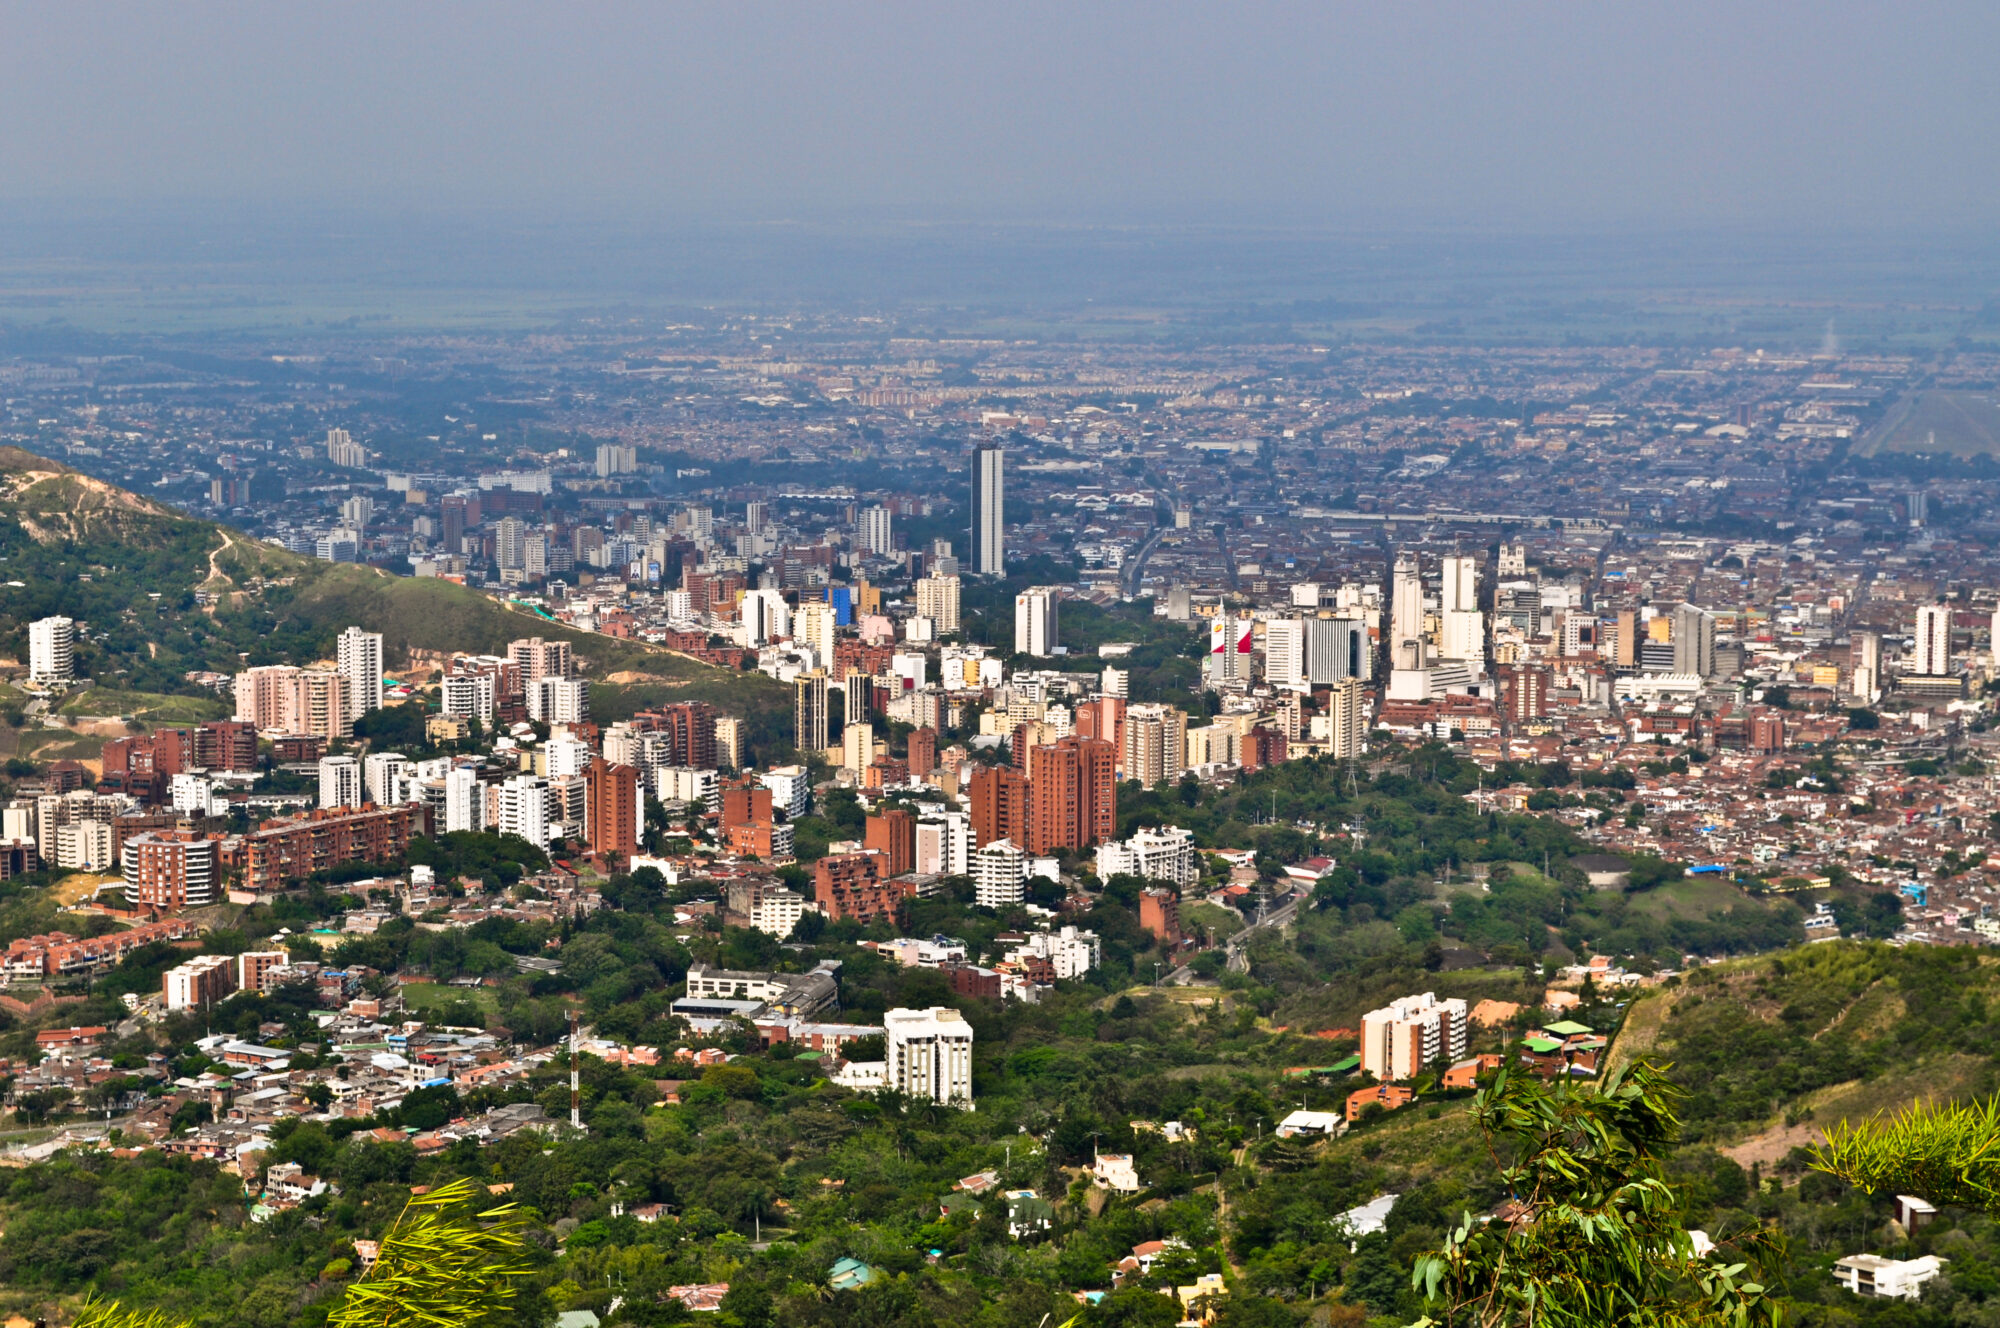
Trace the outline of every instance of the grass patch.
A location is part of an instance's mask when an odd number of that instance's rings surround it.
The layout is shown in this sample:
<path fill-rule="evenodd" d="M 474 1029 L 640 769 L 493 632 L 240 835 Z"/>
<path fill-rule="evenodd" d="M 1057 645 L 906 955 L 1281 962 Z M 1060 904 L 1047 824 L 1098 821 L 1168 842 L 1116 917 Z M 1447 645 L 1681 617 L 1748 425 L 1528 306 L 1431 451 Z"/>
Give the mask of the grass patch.
<path fill-rule="evenodd" d="M 1685 878 L 1628 896 L 1630 910 L 1666 921 L 1675 918 L 1704 919 L 1715 913 L 1742 906 L 1766 907 L 1761 901 L 1754 900 L 1739 887 L 1718 875 Z"/>
<path fill-rule="evenodd" d="M 458 1001 L 466 1001 L 475 1005 L 489 1018 L 497 1014 L 498 1000 L 496 992 L 486 987 L 472 988 L 455 987 L 445 984 L 424 982 L 420 983 L 404 983 L 401 989 L 404 1002 L 408 1009 L 417 1013 L 439 1008 Z"/>
<path fill-rule="evenodd" d="M 234 708 L 219 698 L 163 694 L 92 687 L 65 700 L 58 713 L 73 717 L 129 718 L 155 725 L 174 726 L 228 718 Z"/>

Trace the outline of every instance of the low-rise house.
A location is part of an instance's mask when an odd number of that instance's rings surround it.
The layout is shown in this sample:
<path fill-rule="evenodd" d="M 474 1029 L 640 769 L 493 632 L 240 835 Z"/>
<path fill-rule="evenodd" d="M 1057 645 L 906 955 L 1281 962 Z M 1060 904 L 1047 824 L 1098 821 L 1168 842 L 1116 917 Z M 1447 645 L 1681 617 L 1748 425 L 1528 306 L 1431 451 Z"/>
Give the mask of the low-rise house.
<path fill-rule="evenodd" d="M 1857 1295 L 1885 1298 L 1917 1299 L 1921 1294 L 1921 1288 L 1940 1273 L 1946 1260 L 1938 1256 L 1928 1255 L 1911 1260 L 1897 1260 L 1865 1253 L 1845 1257 L 1834 1264 L 1834 1276 L 1847 1290 Z"/>

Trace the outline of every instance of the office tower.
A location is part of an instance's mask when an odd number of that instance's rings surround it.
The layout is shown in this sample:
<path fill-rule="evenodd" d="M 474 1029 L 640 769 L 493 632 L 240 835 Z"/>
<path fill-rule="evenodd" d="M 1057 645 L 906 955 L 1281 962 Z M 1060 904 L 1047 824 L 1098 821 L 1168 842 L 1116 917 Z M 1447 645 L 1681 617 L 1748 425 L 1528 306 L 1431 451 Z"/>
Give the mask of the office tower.
<path fill-rule="evenodd" d="M 979 767 L 972 774 L 968 799 L 973 834 L 976 844 L 985 845 L 1004 839 L 1019 842 L 1026 838 L 1028 813 L 1028 781 L 1018 770 L 1008 767 Z"/>
<path fill-rule="evenodd" d="M 365 801 L 361 766 L 354 757 L 345 755 L 321 757 L 318 767 L 319 782 L 318 805 L 322 809 L 362 806 Z"/>
<path fill-rule="evenodd" d="M 541 848 L 548 844 L 548 786 L 545 780 L 537 776 L 522 774 L 508 779 L 499 785 L 497 791 L 497 816 L 494 828 L 497 833 L 519 837 Z"/>
<path fill-rule="evenodd" d="M 1927 520 L 1927 494 L 1922 491 L 1912 490 L 1906 494 L 1906 507 L 1910 526 L 1914 528 L 1923 526 Z"/>
<path fill-rule="evenodd" d="M 917 616 L 931 619 L 935 636 L 955 635 L 961 628 L 961 583 L 957 575 L 923 577 L 916 582 L 915 601 Z"/>
<path fill-rule="evenodd" d="M 1390 644 L 1392 667 L 1399 670 L 1413 670 L 1425 667 L 1424 628 L 1425 616 L 1423 585 L 1414 556 L 1406 552 L 1399 556 L 1393 569 Z"/>
<path fill-rule="evenodd" d="M 1365 704 L 1360 680 L 1350 677 L 1333 684 L 1328 691 L 1327 713 L 1324 717 L 1328 753 L 1338 759 L 1355 759 L 1364 752 L 1366 724 Z"/>
<path fill-rule="evenodd" d="M 380 806 L 392 806 L 404 803 L 405 778 L 409 765 L 407 758 L 401 753 L 369 753 L 363 761 L 363 784 L 367 801 Z"/>
<path fill-rule="evenodd" d="M 1617 612 L 1613 661 L 1617 669 L 1637 669 L 1639 662 L 1640 631 L 1636 609 L 1624 609 Z"/>
<path fill-rule="evenodd" d="M 1303 621 L 1297 617 L 1275 618 L 1267 622 L 1265 632 L 1265 679 L 1271 686 L 1282 688 L 1300 688 L 1308 685 L 1305 643 L 1306 629 Z"/>
<path fill-rule="evenodd" d="M 337 638 L 337 672 L 347 680 L 347 697 L 350 723 L 368 712 L 382 707 L 384 682 L 383 638 L 381 634 L 365 632 L 359 626 L 350 626 Z"/>
<path fill-rule="evenodd" d="M 825 669 L 817 668 L 794 679 L 794 717 L 795 745 L 803 753 L 823 753 L 830 743 L 830 719 L 828 711 L 828 681 Z"/>
<path fill-rule="evenodd" d="M 1478 579 L 1477 560 L 1469 555 L 1453 555 L 1442 559 L 1441 574 L 1440 610 L 1444 613 L 1478 611 L 1477 585 Z"/>
<path fill-rule="evenodd" d="M 1464 1057 L 1467 1041 L 1467 1005 L 1462 998 L 1439 1001 L 1431 992 L 1399 999 L 1363 1016 L 1360 1053 L 1362 1070 L 1384 1083 L 1410 1079 L 1429 1067 Z"/>
<path fill-rule="evenodd" d="M 1058 847 L 1081 849 L 1116 835 L 1116 752 L 1110 740 L 1072 737 L 1028 749 L 1029 810 L 1026 849 L 1040 855 Z"/>
<path fill-rule="evenodd" d="M 810 649 L 813 653 L 813 663 L 819 667 L 830 668 L 834 658 L 835 648 L 837 610 L 833 605 L 818 601 L 808 601 L 800 604 L 792 618 L 791 637 L 796 645 Z"/>
<path fill-rule="evenodd" d="M 1289 602 L 1293 608 L 1316 609 L 1320 604 L 1321 589 L 1318 584 L 1310 582 L 1302 582 L 1291 585 L 1289 593 Z"/>
<path fill-rule="evenodd" d="M 744 523 L 748 532 L 754 534 L 762 533 L 765 528 L 767 520 L 767 504 L 761 501 L 753 501 L 746 502 Z"/>
<path fill-rule="evenodd" d="M 1002 447 L 988 444 L 975 448 L 972 457 L 972 499 L 971 570 L 976 576 L 1005 576 L 1004 517 L 1004 455 Z"/>
<path fill-rule="evenodd" d="M 1365 622 L 1355 618 L 1311 618 L 1304 620 L 1306 673 L 1309 683 L 1314 688 L 1330 685 L 1347 677 L 1366 681 L 1372 679 L 1373 654 Z"/>
<path fill-rule="evenodd" d="M 1206 681 L 1209 686 L 1219 688 L 1225 685 L 1247 681 L 1254 634 L 1254 621 L 1249 616 L 1231 617 L 1224 611 L 1219 611 L 1210 624 L 1210 648 Z"/>
<path fill-rule="evenodd" d="M 359 468 L 367 465 L 367 453 L 365 448 L 353 442 L 348 431 L 343 428 L 330 428 L 326 436 L 326 452 L 331 465 L 344 468 Z"/>
<path fill-rule="evenodd" d="M 1946 605 L 1925 605 L 1917 610 L 1915 633 L 1914 673 L 1925 676 L 1942 676 L 1951 673 L 1951 608 Z"/>
<path fill-rule="evenodd" d="M 587 785 L 586 837 L 591 852 L 602 858 L 616 857 L 628 860 L 638 850 L 643 828 L 643 809 L 637 770 L 629 765 L 609 763 L 600 758 L 591 762 L 585 773 Z"/>
<path fill-rule="evenodd" d="M 1161 704 L 1142 704 L 1128 707 L 1124 718 L 1122 762 L 1123 777 L 1150 788 L 1164 781 L 1177 778 L 1184 767 L 1186 715 L 1177 708 Z"/>
<path fill-rule="evenodd" d="M 65 683 L 74 679 L 75 623 L 67 617 L 57 616 L 33 621 L 29 629 L 29 681 L 39 683 Z"/>
<path fill-rule="evenodd" d="M 1058 642 L 1057 591 L 1052 587 L 1035 587 L 1018 594 L 1015 601 L 1015 653 L 1046 657 L 1052 654 Z"/>
<path fill-rule="evenodd" d="M 894 551 L 892 536 L 892 517 L 888 508 L 880 506 L 872 506 L 861 510 L 857 524 L 857 545 L 868 553 L 886 556 Z"/>
<path fill-rule="evenodd" d="M 485 805 L 484 790 L 478 778 L 476 767 L 454 766 L 447 774 L 445 780 L 445 808 L 443 830 L 447 833 L 461 831 L 482 831 L 485 827 Z"/>
<path fill-rule="evenodd" d="M 973 1028 L 957 1011 L 940 1006 L 922 1010 L 889 1009 L 884 1016 L 886 1051 L 885 1083 L 891 1091 L 943 1105 L 971 1107 Z"/>
<path fill-rule="evenodd" d="M 1187 586 L 1175 584 L 1169 588 L 1167 598 L 1167 618 L 1171 621 L 1189 621 L 1192 615 L 1191 592 Z"/>
<path fill-rule="evenodd" d="M 1707 678 L 1714 673 L 1714 616 L 1696 605 L 1684 604 L 1674 609 L 1671 642 L 1673 649 L 1673 672 Z"/>

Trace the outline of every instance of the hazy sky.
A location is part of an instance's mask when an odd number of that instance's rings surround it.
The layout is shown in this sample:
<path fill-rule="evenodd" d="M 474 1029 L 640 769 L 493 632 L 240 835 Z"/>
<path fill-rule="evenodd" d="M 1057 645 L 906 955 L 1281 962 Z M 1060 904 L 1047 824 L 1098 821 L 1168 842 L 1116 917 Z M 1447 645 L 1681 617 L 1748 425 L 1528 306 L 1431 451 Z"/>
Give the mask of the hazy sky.
<path fill-rule="evenodd" d="M 0 8 L 0 203 L 263 201 L 703 218 L 833 215 L 857 210 L 920 217 L 1524 227 L 1800 223 L 1919 229 L 1981 227 L 2000 214 L 2000 7 L 1991 4 L 1405 3 L 1279 5 L 1026 3 L 821 5 L 553 3 L 94 4 L 71 0 Z"/>

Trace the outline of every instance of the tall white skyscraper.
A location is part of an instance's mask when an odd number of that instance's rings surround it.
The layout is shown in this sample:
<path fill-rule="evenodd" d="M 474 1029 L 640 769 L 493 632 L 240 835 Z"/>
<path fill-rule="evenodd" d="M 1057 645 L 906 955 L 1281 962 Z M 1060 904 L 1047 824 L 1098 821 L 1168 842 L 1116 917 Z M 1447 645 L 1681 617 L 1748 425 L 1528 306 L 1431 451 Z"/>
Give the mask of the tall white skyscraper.
<path fill-rule="evenodd" d="M 1425 613 L 1422 580 L 1414 556 L 1404 553 L 1398 557 L 1393 571 L 1390 648 L 1393 669 L 1413 670 L 1425 667 L 1424 631 Z"/>
<path fill-rule="evenodd" d="M 792 636 L 792 614 L 780 591 L 775 589 L 759 589 L 746 591 L 740 605 L 740 612 L 745 634 L 744 645 L 753 648 L 760 647 L 774 640 Z"/>
<path fill-rule="evenodd" d="M 1859 699 L 1871 704 L 1880 699 L 1882 671 L 1881 666 L 1881 638 L 1876 632 L 1857 633 L 1854 644 L 1854 661 L 1852 679 L 1852 691 Z"/>
<path fill-rule="evenodd" d="M 352 626 L 342 632 L 337 642 L 337 672 L 348 681 L 347 692 L 350 723 L 368 712 L 383 707 L 383 635 L 366 632 L 358 626 Z"/>
<path fill-rule="evenodd" d="M 1035 587 L 1017 594 L 1015 605 L 1015 653 L 1038 656 L 1050 655 L 1057 644 L 1057 593 L 1052 587 Z"/>
<path fill-rule="evenodd" d="M 1916 642 L 1914 661 L 1916 674 L 1928 676 L 1945 675 L 1951 673 L 1951 608 L 1946 605 L 1928 605 L 1918 608 L 1915 634 Z"/>
<path fill-rule="evenodd" d="M 862 510 L 859 515 L 857 535 L 859 546 L 867 552 L 885 556 L 893 552 L 892 525 L 892 514 L 886 507 L 872 506 Z"/>
<path fill-rule="evenodd" d="M 1474 611 L 1478 610 L 1477 589 L 1478 576 L 1476 559 L 1470 556 L 1456 555 L 1446 557 L 1442 564 L 1441 610 L 1446 613 L 1457 611 Z"/>
<path fill-rule="evenodd" d="M 57 616 L 31 622 L 29 630 L 29 678 L 31 682 L 68 682 L 74 678 L 74 653 L 75 623 L 67 617 Z"/>
<path fill-rule="evenodd" d="M 346 755 L 334 755 L 321 758 L 318 765 L 319 780 L 318 806 L 322 809 L 361 806 L 365 799 L 362 767 L 354 757 Z"/>
<path fill-rule="evenodd" d="M 1305 623 L 1297 617 L 1275 618 L 1266 623 L 1265 646 L 1265 680 L 1274 687 L 1301 688 L 1308 686 L 1305 640 Z"/>
<path fill-rule="evenodd" d="M 971 569 L 977 576 L 1003 576 L 1005 572 L 1004 519 L 1004 451 L 997 445 L 983 445 L 974 449 L 972 467 L 972 532 Z"/>

